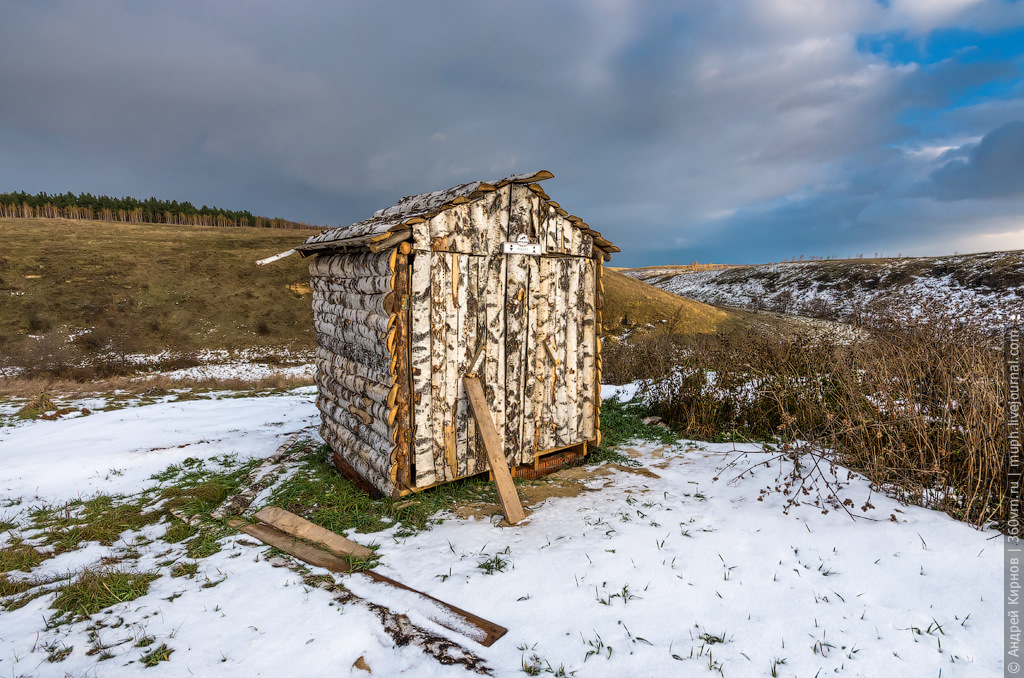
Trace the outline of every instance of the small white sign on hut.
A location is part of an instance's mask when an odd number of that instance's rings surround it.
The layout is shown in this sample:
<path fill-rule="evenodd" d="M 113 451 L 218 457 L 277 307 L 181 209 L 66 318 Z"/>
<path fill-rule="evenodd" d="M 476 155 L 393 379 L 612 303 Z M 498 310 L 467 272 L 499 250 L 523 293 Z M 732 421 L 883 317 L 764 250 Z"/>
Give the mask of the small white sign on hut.
<path fill-rule="evenodd" d="M 311 260 L 314 320 L 317 334 L 316 376 L 322 433 L 340 470 L 382 493 L 395 497 L 489 470 L 486 453 L 467 399 L 463 378 L 471 371 L 479 378 L 512 476 L 536 477 L 581 457 L 599 441 L 602 264 L 617 248 L 549 198 L 537 183 L 553 176 L 546 171 L 512 176 L 496 182 L 476 182 L 405 198 L 367 220 L 313 236 L 297 249 Z"/>

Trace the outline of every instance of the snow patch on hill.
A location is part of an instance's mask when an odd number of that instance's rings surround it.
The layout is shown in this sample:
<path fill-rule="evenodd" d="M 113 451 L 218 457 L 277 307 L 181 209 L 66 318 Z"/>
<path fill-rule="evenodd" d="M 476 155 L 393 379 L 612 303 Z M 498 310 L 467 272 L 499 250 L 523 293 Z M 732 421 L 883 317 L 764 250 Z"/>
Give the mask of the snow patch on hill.
<path fill-rule="evenodd" d="M 1015 251 L 941 257 L 874 260 L 847 260 L 768 264 L 718 270 L 689 272 L 676 267 L 647 268 L 622 271 L 627 275 L 688 298 L 710 304 L 773 311 L 855 322 L 865 316 L 890 310 L 904 317 L 945 315 L 972 324 L 999 325 L 1024 312 L 1024 251 Z"/>

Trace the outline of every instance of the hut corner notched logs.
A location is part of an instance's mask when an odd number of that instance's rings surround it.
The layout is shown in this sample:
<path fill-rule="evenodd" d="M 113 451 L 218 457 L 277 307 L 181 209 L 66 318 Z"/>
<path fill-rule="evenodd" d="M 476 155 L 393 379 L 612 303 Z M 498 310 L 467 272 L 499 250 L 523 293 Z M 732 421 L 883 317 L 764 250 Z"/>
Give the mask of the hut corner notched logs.
<path fill-rule="evenodd" d="M 322 436 L 330 445 L 337 468 L 366 488 L 394 497 L 488 471 L 487 456 L 466 396 L 463 378 L 472 368 L 480 381 L 513 477 L 538 477 L 585 455 L 587 445 L 599 444 L 601 351 L 602 265 L 617 248 L 547 196 L 538 182 L 553 177 L 548 171 L 512 176 L 496 182 L 475 182 L 407 198 L 357 224 L 320 233 L 295 249 L 309 257 L 316 336 L 316 377 Z"/>

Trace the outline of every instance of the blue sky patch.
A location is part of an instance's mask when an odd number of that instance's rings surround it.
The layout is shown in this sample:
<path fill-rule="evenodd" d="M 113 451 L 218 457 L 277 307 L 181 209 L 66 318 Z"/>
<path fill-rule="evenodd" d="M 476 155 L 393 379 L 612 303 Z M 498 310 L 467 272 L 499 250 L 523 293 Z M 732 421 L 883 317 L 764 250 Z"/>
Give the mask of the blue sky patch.
<path fill-rule="evenodd" d="M 1024 54 L 1024 28 L 1019 27 L 993 33 L 986 33 L 955 28 L 939 29 L 921 37 L 908 37 L 907 31 L 859 35 L 857 41 L 857 47 L 860 52 L 883 58 L 891 62 L 901 64 L 914 63 L 929 65 L 952 59 L 962 63 L 971 63 L 985 61 L 1000 61 L 1018 59 Z"/>

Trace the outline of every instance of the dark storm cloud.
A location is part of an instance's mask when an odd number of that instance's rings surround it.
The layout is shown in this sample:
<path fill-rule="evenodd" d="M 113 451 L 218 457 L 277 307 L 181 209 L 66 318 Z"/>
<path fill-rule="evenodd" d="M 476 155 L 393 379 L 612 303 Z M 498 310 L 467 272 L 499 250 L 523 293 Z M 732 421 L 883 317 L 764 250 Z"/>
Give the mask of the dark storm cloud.
<path fill-rule="evenodd" d="M 986 134 L 979 143 L 964 150 L 966 157 L 952 159 L 931 174 L 928 192 L 938 200 L 951 201 L 975 198 L 991 198 L 1024 195 L 1024 121 L 1014 121 L 1003 125 Z"/>
<path fill-rule="evenodd" d="M 84 191 L 176 198 L 333 225 L 355 221 L 409 193 L 544 167 L 557 173 L 548 192 L 613 240 L 628 240 L 621 264 L 657 263 L 672 251 L 683 259 L 754 260 L 788 256 L 794 246 L 882 248 L 862 241 L 927 240 L 934 217 L 926 198 L 905 199 L 911 187 L 943 176 L 938 158 L 1021 116 L 1020 91 L 978 98 L 979 87 L 1020 77 L 1020 61 L 898 63 L 858 49 L 858 34 L 898 34 L 911 41 L 952 22 L 982 32 L 1021 22 L 1021 4 L 951 0 L 940 5 L 902 0 L 889 3 L 761 0 L 728 3 L 542 2 L 321 3 L 219 2 L 0 2 L 0 140 L 7 156 L 0 168 L 0 190 Z M 897 235 L 884 222 L 888 205 L 907 223 Z M 974 219 L 962 232 L 976 233 L 985 219 Z"/>

